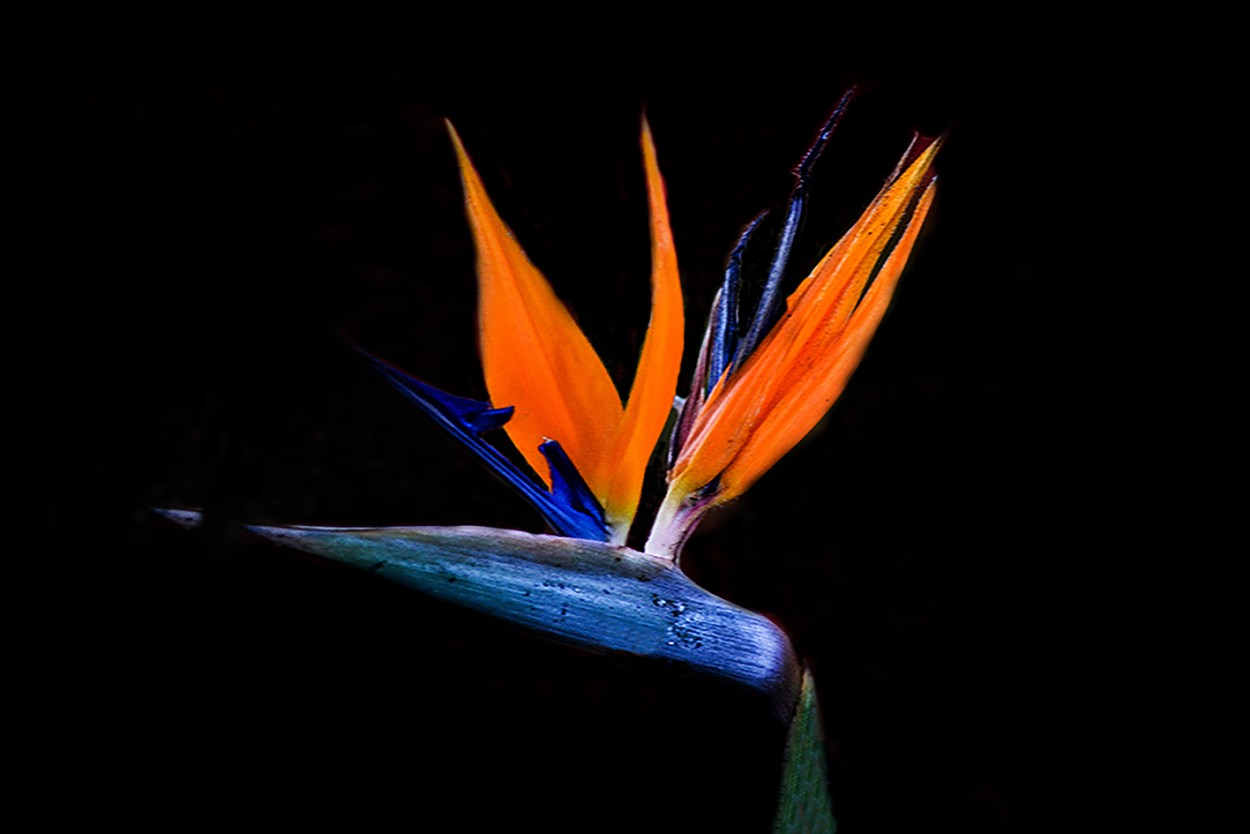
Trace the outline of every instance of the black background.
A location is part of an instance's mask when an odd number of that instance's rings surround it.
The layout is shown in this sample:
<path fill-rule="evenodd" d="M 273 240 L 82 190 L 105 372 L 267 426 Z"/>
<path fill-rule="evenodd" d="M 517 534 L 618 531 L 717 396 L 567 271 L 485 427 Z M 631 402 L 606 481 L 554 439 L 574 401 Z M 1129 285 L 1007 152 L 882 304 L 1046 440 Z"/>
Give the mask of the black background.
<path fill-rule="evenodd" d="M 484 397 L 475 348 L 473 256 L 444 118 L 453 119 L 503 215 L 582 324 L 621 386 L 628 384 L 647 315 L 648 242 L 637 133 L 644 108 L 655 133 L 683 275 L 690 353 L 733 238 L 756 211 L 785 201 L 792 167 L 846 85 L 861 91 L 817 170 L 796 264 L 810 265 L 867 203 L 915 131 L 946 134 L 937 203 L 869 355 L 827 420 L 743 498 L 708 521 L 686 549 L 685 569 L 713 592 L 777 619 L 813 667 L 823 697 L 835 807 L 843 832 L 1064 831 L 1109 819 L 1115 829 L 1187 815 L 1183 748 L 1195 730 L 1175 718 L 1175 699 L 1202 662 L 1184 642 L 1195 605 L 1178 568 L 1183 510 L 1162 511 L 1185 456 L 1166 438 L 1181 359 L 1154 346 L 1170 321 L 1169 205 L 1189 174 L 1174 163 L 1189 82 L 1162 69 L 1105 59 L 1094 40 L 1017 53 L 1010 43 L 972 59 L 942 41 L 870 60 L 763 64 L 735 71 L 606 68 L 613 60 L 502 66 L 483 81 L 473 60 L 397 64 L 386 70 L 271 63 L 70 61 L 49 69 L 38 139 L 40 246 L 37 305 L 42 522 L 50 547 L 39 565 L 31 630 L 35 784 L 76 801 L 47 811 L 141 820 L 239 819 L 497 828 L 522 820 L 575 830 L 686 826 L 691 830 L 765 830 L 771 814 L 783 730 L 752 700 L 649 662 L 571 651 L 329 564 L 248 540 L 239 523 L 480 524 L 540 531 L 538 517 L 349 355 L 340 333 L 453 392 Z M 203 506 L 204 530 L 171 531 L 146 515 L 150 506 Z"/>

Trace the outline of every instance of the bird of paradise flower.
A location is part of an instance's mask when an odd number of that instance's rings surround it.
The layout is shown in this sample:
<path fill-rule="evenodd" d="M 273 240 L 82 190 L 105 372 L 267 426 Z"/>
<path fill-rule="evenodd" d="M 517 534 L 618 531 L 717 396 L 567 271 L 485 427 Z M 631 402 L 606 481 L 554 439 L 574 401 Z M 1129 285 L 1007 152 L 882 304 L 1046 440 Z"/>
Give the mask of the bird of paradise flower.
<path fill-rule="evenodd" d="M 682 297 L 663 184 L 649 127 L 644 121 L 642 139 L 652 234 L 652 314 L 628 400 L 623 404 L 598 354 L 495 210 L 455 130 L 448 126 L 458 157 L 478 259 L 480 346 L 490 404 L 451 396 L 371 356 L 399 388 L 536 506 L 557 534 L 624 545 L 638 508 L 645 470 L 673 407 L 684 342 Z M 686 539 L 709 509 L 738 497 L 815 426 L 844 388 L 882 317 L 933 200 L 936 181 L 931 165 L 941 143 L 917 138 L 862 216 L 781 305 L 779 295 L 805 203 L 810 172 L 845 109 L 849 96 L 842 101 L 796 169 L 796 183 L 757 309 L 743 327 L 738 320 L 743 254 L 763 215 L 750 223 L 733 250 L 703 340 L 689 394 L 680 404 L 669 442 L 668 490 L 643 550 L 650 555 L 676 561 Z M 502 427 L 545 489 L 480 438 L 482 434 Z"/>
<path fill-rule="evenodd" d="M 629 395 L 623 404 L 598 354 L 497 213 L 455 129 L 447 125 L 457 154 L 477 257 L 481 357 L 490 403 L 449 395 L 364 350 L 360 352 L 408 398 L 525 497 L 542 515 L 556 536 L 476 527 L 345 528 L 251 527 L 253 531 L 283 544 L 372 570 L 381 576 L 577 645 L 660 658 L 763 692 L 791 727 L 778 829 L 822 830 L 832 825 L 823 784 L 813 688 L 784 633 L 769 620 L 716 597 L 689 581 L 677 565 L 684 543 L 707 512 L 738 497 L 816 425 L 845 387 L 880 322 L 935 196 L 933 163 L 941 142 L 917 136 L 866 210 L 782 302 L 793 244 L 806 204 L 810 173 L 853 96 L 847 91 L 798 165 L 764 285 L 751 316 L 740 317 L 744 254 L 765 215 L 750 221 L 729 256 L 684 400 L 675 397 L 684 341 L 683 304 L 665 190 L 650 129 L 644 119 L 641 141 L 650 217 L 652 313 Z M 648 463 L 666 425 L 671 423 L 667 454 L 667 489 L 641 553 L 624 547 L 638 510 Z M 502 427 L 533 474 L 524 471 L 482 437 Z M 171 517 L 192 524 L 196 514 L 165 511 Z"/>

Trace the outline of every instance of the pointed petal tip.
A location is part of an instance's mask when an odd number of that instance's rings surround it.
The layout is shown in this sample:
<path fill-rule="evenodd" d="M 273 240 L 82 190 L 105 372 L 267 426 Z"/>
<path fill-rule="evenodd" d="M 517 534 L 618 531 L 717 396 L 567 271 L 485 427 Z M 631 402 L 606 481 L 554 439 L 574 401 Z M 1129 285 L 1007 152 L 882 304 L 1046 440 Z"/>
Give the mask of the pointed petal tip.
<path fill-rule="evenodd" d="M 445 117 L 443 120 L 444 125 L 453 143 L 458 147 L 462 147 L 462 143 L 457 130 L 450 119 Z"/>
<path fill-rule="evenodd" d="M 462 140 L 456 128 L 449 118 L 444 118 L 444 124 L 456 155 L 462 179 L 468 175 L 467 171 L 476 175 Z"/>

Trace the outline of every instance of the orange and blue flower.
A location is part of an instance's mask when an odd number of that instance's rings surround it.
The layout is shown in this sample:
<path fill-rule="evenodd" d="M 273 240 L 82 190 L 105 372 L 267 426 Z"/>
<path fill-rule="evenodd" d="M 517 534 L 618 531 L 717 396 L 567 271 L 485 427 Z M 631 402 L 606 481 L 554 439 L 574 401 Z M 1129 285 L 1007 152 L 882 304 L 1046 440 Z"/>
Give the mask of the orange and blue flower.
<path fill-rule="evenodd" d="M 647 465 L 673 409 L 683 344 L 683 304 L 663 182 L 650 129 L 644 121 L 641 141 L 650 212 L 652 267 L 651 319 L 629 396 L 624 404 L 594 348 L 495 210 L 457 134 L 449 127 L 459 161 L 468 215 L 477 250 L 481 355 L 490 404 L 449 395 L 374 357 L 393 383 L 531 502 L 557 534 L 620 545 L 625 543 L 638 508 Z M 796 177 L 766 279 L 752 316 L 739 322 L 743 255 L 763 216 L 750 222 L 731 254 L 703 340 L 690 392 L 681 403 L 669 437 L 668 488 L 644 549 L 649 554 L 675 560 L 688 535 L 708 510 L 739 496 L 814 427 L 843 390 L 881 320 L 933 200 L 936 180 L 932 165 L 941 142 L 917 137 L 860 218 L 782 302 L 792 246 L 804 211 L 811 171 L 849 102 L 847 92 L 794 172 Z M 502 427 L 538 480 L 497 451 L 481 436 Z"/>
<path fill-rule="evenodd" d="M 365 352 L 395 386 L 534 505 L 558 536 L 476 527 L 333 528 L 284 526 L 248 528 L 273 541 L 362 568 L 395 582 L 578 646 L 655 658 L 762 692 L 790 727 L 778 830 L 833 830 L 822 772 L 812 677 L 803 673 L 789 639 L 774 622 L 706 592 L 686 576 L 676 562 L 684 542 L 707 511 L 739 496 L 812 429 L 842 392 L 876 330 L 935 197 L 937 141 L 917 138 L 859 219 L 784 300 L 791 250 L 804 211 L 811 171 L 851 98 L 847 93 L 800 162 L 763 288 L 750 316 L 740 316 L 745 251 L 762 224 L 760 217 L 749 223 L 730 255 L 684 401 L 675 399 L 683 342 L 683 305 L 664 189 L 649 128 L 643 123 L 642 148 L 650 211 L 652 266 L 651 319 L 629 396 L 623 404 L 599 356 L 495 210 L 457 135 L 451 130 L 464 185 L 467 211 L 477 249 L 481 353 L 490 403 L 450 395 Z M 667 489 L 642 553 L 623 547 L 638 512 L 646 468 L 669 422 Z M 497 428 L 505 431 L 532 474 L 483 439 Z M 200 513 L 168 510 L 162 514 L 188 527 L 199 523 Z"/>

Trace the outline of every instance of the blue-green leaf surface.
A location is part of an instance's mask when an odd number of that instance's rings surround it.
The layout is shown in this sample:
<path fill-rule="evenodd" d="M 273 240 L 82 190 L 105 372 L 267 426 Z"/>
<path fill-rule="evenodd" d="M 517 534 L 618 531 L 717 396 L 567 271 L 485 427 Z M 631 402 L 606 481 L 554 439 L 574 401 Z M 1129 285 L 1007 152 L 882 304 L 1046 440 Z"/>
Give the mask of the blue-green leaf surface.
<path fill-rule="evenodd" d="M 362 568 L 392 581 L 494 616 L 568 643 L 599 650 L 620 651 L 682 663 L 700 672 L 758 690 L 771 698 L 779 716 L 789 718 L 794 708 L 801 674 L 787 636 L 767 618 L 729 603 L 694 584 L 670 561 L 599 542 L 481 527 L 338 528 L 287 526 L 254 526 L 247 529 L 277 543 Z"/>

